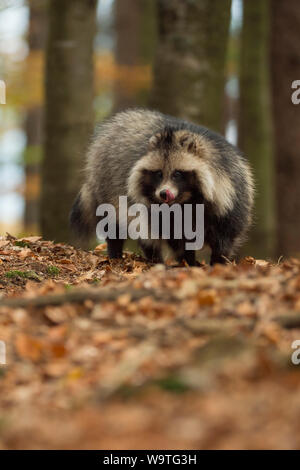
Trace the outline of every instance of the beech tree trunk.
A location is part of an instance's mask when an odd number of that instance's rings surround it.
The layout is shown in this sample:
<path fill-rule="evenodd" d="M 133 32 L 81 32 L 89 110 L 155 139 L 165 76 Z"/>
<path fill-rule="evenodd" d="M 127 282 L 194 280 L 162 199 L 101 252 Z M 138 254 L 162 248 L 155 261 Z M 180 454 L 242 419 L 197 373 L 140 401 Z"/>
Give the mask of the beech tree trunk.
<path fill-rule="evenodd" d="M 278 255 L 295 255 L 300 253 L 300 185 L 299 181 L 300 169 L 300 159 L 299 155 L 300 143 L 300 105 L 293 104 L 291 99 L 293 91 L 292 86 L 293 81 L 300 79 L 300 7 L 298 0 L 272 0 L 271 7 L 271 27 L 272 39 L 271 43 L 272 81 L 272 87 L 275 136 L 276 174 L 276 207 L 278 223 L 277 228 L 278 245 L 277 249 Z"/>
<path fill-rule="evenodd" d="M 156 2 L 153 0 L 115 0 L 114 6 L 116 43 L 115 50 L 115 56 L 117 65 L 119 69 L 123 68 L 126 76 L 126 67 L 131 74 L 135 74 L 134 68 L 143 65 L 152 65 L 153 57 L 155 48 L 156 32 Z M 149 90 L 143 90 L 136 88 L 126 80 L 117 80 L 114 89 L 114 102 L 113 111 L 116 112 L 139 105 L 146 105 L 148 97 Z"/>
<path fill-rule="evenodd" d="M 224 94 L 225 67 L 231 12 L 231 0 L 158 0 L 159 38 L 155 68 L 153 90 L 151 100 L 152 107 L 169 114 L 188 119 L 207 126 L 218 131 L 222 131 Z"/>
<path fill-rule="evenodd" d="M 240 84 L 239 129 L 239 146 L 249 160 L 253 168 L 256 182 L 255 214 L 253 227 L 246 250 L 247 254 L 260 258 L 272 257 L 275 253 L 275 218 L 274 195 L 274 160 L 273 156 L 270 87 L 269 64 L 269 17 L 270 13 L 269 6 L 269 0 L 261 0 L 259 1 L 244 1 L 242 34 L 241 39 Z"/>
<path fill-rule="evenodd" d="M 42 146 L 43 110 L 42 105 L 31 106 L 27 111 L 24 126 L 26 134 L 26 149 L 24 154 L 25 176 L 25 189 L 24 198 L 25 202 L 24 219 L 24 229 L 25 233 L 34 233 L 38 230 L 39 220 L 40 175 L 40 169 L 42 157 Z M 45 43 L 46 33 L 46 0 L 34 0 L 29 3 L 30 10 L 29 29 L 28 38 L 29 54 L 42 54 Z"/>
<path fill-rule="evenodd" d="M 66 242 L 72 240 L 69 229 L 69 213 L 75 196 L 80 186 L 83 157 L 93 126 L 93 46 L 96 18 L 96 0 L 51 0 L 49 4 L 49 31 L 46 55 L 46 85 L 45 134 L 45 151 L 42 173 L 41 224 L 43 236 L 47 239 Z"/>

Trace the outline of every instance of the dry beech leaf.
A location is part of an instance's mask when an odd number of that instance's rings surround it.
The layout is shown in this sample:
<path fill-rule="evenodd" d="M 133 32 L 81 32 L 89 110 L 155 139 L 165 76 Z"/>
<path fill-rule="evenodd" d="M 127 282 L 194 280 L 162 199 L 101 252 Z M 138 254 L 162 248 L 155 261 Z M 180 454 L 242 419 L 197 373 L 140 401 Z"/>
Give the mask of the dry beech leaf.
<path fill-rule="evenodd" d="M 250 302 L 245 300 L 245 301 L 239 304 L 236 308 L 236 313 L 240 315 L 252 317 L 256 317 L 257 316 L 257 312 L 256 312 L 254 307 L 253 306 Z"/>
<path fill-rule="evenodd" d="M 77 279 L 78 282 L 88 281 L 92 280 L 96 278 L 99 278 L 99 275 L 97 271 L 91 270 L 79 276 Z"/>
<path fill-rule="evenodd" d="M 67 350 L 64 343 L 58 342 L 52 342 L 54 343 L 49 343 L 48 348 L 48 350 L 51 356 L 56 359 L 65 357 L 67 353 Z"/>
<path fill-rule="evenodd" d="M 92 338 L 93 342 L 96 346 L 99 345 L 108 343 L 112 341 L 112 332 L 110 331 L 100 331 L 98 332 L 93 334 Z"/>
<path fill-rule="evenodd" d="M 256 264 L 256 260 L 253 257 L 249 256 L 244 258 L 240 261 L 239 265 L 240 264 L 241 265 L 254 265 Z"/>
<path fill-rule="evenodd" d="M 72 264 L 72 261 L 69 259 L 63 258 L 65 259 L 58 259 L 57 262 L 61 264 Z"/>
<path fill-rule="evenodd" d="M 69 366 L 68 362 L 65 362 L 61 360 L 57 360 L 47 364 L 44 369 L 44 373 L 50 377 L 55 378 L 62 377 L 67 374 L 69 367 Z"/>
<path fill-rule="evenodd" d="M 268 261 L 264 260 L 255 260 L 255 265 L 261 267 L 266 267 L 270 266 L 270 263 Z"/>
<path fill-rule="evenodd" d="M 266 325 L 262 327 L 261 331 L 261 335 L 265 337 L 267 339 L 272 343 L 274 344 L 278 344 L 280 340 L 281 335 L 281 331 L 278 325 L 274 323 L 267 323 Z"/>
<path fill-rule="evenodd" d="M 37 338 L 20 333 L 16 337 L 15 343 L 16 349 L 20 357 L 34 361 L 38 361 L 42 358 L 45 347 L 44 342 Z"/>
<path fill-rule="evenodd" d="M 95 247 L 94 251 L 96 252 L 100 252 L 108 250 L 107 249 L 107 243 L 102 243 Z"/>
<path fill-rule="evenodd" d="M 44 311 L 44 315 L 52 322 L 56 324 L 58 324 L 63 323 L 68 320 L 68 315 L 66 311 L 67 310 L 62 307 L 46 307 Z"/>
<path fill-rule="evenodd" d="M 86 260 L 85 260 L 87 264 L 94 268 L 96 268 L 96 267 L 99 262 L 99 257 L 90 253 L 86 256 Z"/>
<path fill-rule="evenodd" d="M 28 236 L 30 237 L 25 237 L 18 239 L 18 241 L 30 243 L 35 243 L 41 240 L 43 238 L 40 236 Z"/>
<path fill-rule="evenodd" d="M 47 336 L 53 340 L 60 340 L 64 339 L 67 335 L 68 331 L 68 327 L 66 324 L 62 324 L 64 325 L 54 326 L 49 329 L 49 335 Z"/>
<path fill-rule="evenodd" d="M 117 304 L 122 307 L 125 307 L 129 305 L 131 300 L 131 295 L 129 294 L 126 294 L 119 296 L 117 300 Z"/>
<path fill-rule="evenodd" d="M 32 251 L 30 248 L 25 248 L 21 250 L 18 253 L 18 257 L 22 259 L 25 259 L 31 257 L 36 257 L 36 256 Z"/>
<path fill-rule="evenodd" d="M 80 367 L 76 367 L 69 371 L 68 375 L 67 376 L 67 380 L 70 381 L 75 381 L 79 379 L 83 376 L 84 372 L 82 368 Z"/>
<path fill-rule="evenodd" d="M 198 304 L 202 306 L 209 306 L 213 305 L 217 302 L 218 298 L 217 299 L 217 294 L 216 290 L 212 289 L 206 289 L 208 290 L 203 290 L 198 293 L 197 298 Z"/>

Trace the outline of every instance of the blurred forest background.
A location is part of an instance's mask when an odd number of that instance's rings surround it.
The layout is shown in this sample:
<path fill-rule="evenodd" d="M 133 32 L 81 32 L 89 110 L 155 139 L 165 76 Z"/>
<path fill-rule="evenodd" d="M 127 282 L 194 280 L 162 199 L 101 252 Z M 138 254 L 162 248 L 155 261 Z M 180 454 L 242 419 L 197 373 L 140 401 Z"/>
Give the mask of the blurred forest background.
<path fill-rule="evenodd" d="M 205 125 L 220 132 L 245 152 L 254 169 L 257 185 L 255 222 L 245 253 L 260 258 L 277 258 L 281 256 L 300 255 L 300 107 L 292 103 L 292 82 L 300 78 L 300 0 L 29 0 L 0 0 L 0 78 L 7 83 L 7 105 L 0 105 L 0 233 L 9 232 L 14 235 L 40 233 L 47 239 L 69 242 L 68 213 L 80 183 L 84 152 L 96 121 L 100 121 L 113 112 L 132 106 L 146 106 Z"/>

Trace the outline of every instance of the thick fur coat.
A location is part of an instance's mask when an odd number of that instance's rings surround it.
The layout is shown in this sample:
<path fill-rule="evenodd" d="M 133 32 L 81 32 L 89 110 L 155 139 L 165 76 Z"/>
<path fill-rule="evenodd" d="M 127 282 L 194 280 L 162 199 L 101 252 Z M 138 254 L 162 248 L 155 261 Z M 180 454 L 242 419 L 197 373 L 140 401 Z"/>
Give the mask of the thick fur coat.
<path fill-rule="evenodd" d="M 190 203 L 205 203 L 205 241 L 212 249 L 211 263 L 224 262 L 232 257 L 244 239 L 251 223 L 254 191 L 252 173 L 248 163 L 239 150 L 227 142 L 223 137 L 208 129 L 158 112 L 141 109 L 133 109 L 117 114 L 100 125 L 97 129 L 93 140 L 88 151 L 85 170 L 85 180 L 71 212 L 71 225 L 79 235 L 87 237 L 95 233 L 97 221 L 96 212 L 98 204 L 109 203 L 118 208 L 119 196 L 128 196 L 128 204 L 143 203 L 149 207 L 153 203 L 169 202 L 168 197 L 179 204 Z M 141 240 L 141 245 L 147 257 L 155 261 L 163 261 L 163 247 L 167 245 L 165 240 Z M 195 253 L 184 250 L 184 243 L 172 239 L 166 242 L 177 260 L 185 259 L 190 265 L 195 263 Z M 108 240 L 109 256 L 118 257 L 122 255 L 123 240 Z"/>

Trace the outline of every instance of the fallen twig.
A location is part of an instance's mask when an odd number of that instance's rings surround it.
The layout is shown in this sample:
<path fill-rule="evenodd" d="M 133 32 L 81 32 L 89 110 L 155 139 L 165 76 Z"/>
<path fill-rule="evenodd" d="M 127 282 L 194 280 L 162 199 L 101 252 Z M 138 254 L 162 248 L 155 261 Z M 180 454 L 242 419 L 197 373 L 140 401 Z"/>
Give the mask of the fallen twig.
<path fill-rule="evenodd" d="M 280 326 L 287 329 L 300 328 L 300 315 L 299 313 L 297 314 L 289 315 L 285 316 L 281 316 L 274 318 L 274 322 L 275 321 L 280 324 Z"/>
<path fill-rule="evenodd" d="M 60 305 L 66 303 L 82 303 L 87 300 L 91 300 L 96 302 L 107 301 L 114 301 L 119 297 L 123 295 L 129 295 L 131 300 L 135 301 L 145 297 L 150 296 L 156 300 L 165 300 L 170 301 L 174 298 L 170 294 L 166 295 L 156 290 L 150 289 L 134 289 L 127 287 L 116 289 L 100 288 L 92 288 L 76 289 L 60 294 L 52 294 L 28 298 L 26 297 L 4 299 L 0 301 L 0 307 L 3 306 L 14 308 L 37 307 L 42 307 L 51 305 L 54 306 Z"/>

